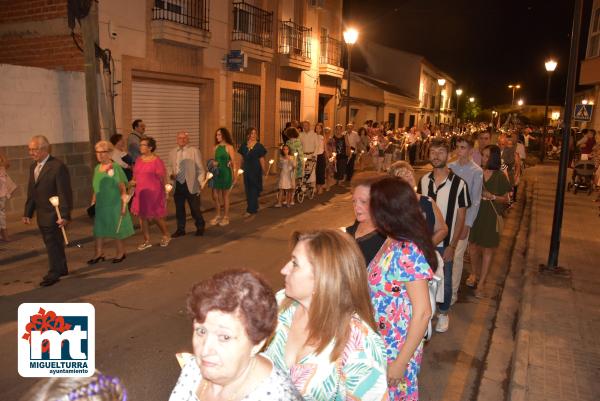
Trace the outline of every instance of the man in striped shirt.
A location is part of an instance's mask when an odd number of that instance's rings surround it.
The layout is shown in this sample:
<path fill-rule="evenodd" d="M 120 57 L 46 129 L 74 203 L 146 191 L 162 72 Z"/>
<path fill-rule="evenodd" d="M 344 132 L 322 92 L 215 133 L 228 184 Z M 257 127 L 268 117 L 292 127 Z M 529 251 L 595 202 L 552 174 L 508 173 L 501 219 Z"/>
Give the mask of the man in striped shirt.
<path fill-rule="evenodd" d="M 449 145 L 446 140 L 436 138 L 431 142 L 429 154 L 433 171 L 423 176 L 419 182 L 417 192 L 430 197 L 434 200 L 440 209 L 448 227 L 448 234 L 439 244 L 435 244 L 438 251 L 444 258 L 444 301 L 439 307 L 438 321 L 436 325 L 436 332 L 446 332 L 449 325 L 448 313 L 451 305 L 452 291 L 452 272 L 454 253 L 459 241 L 463 239 L 466 214 L 466 209 L 472 205 L 467 185 L 462 179 L 448 168 Z"/>

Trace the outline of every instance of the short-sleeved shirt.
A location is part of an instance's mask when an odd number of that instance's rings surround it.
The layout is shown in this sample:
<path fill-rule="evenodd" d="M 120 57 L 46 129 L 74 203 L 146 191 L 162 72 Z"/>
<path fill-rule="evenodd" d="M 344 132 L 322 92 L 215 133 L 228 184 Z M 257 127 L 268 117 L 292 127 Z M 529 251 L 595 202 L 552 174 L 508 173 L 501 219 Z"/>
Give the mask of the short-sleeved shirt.
<path fill-rule="evenodd" d="M 425 174 L 421 179 L 416 191 L 420 194 L 426 195 L 433 199 L 439 207 L 441 212 L 448 227 L 448 233 L 445 239 L 436 246 L 441 247 L 445 247 L 449 245 L 455 229 L 455 225 L 457 214 L 459 208 L 467 208 L 471 206 L 471 202 L 467 185 L 459 176 L 450 171 L 447 177 L 439 186 L 436 186 L 433 172 Z"/>
<path fill-rule="evenodd" d="M 274 366 L 269 376 L 256 386 L 257 387 L 242 400 L 247 401 L 264 401 L 268 400 L 285 401 L 302 401 L 302 397 L 291 382 L 288 376 Z M 193 354 L 184 354 L 184 365 L 178 380 L 170 396 L 169 401 L 198 401 L 196 393 L 202 379 L 201 373 Z"/>
<path fill-rule="evenodd" d="M 405 283 L 418 280 L 432 280 L 433 272 L 423 253 L 413 242 L 388 239 L 368 267 L 368 276 L 371 298 L 374 309 L 376 322 L 386 347 L 386 356 L 389 362 L 395 361 L 407 338 L 409 325 L 412 318 L 412 304 L 408 295 Z M 418 386 L 417 379 L 423 352 L 423 341 L 415 351 L 409 362 L 405 372 L 404 381 L 399 387 L 389 387 L 390 400 L 418 400 Z"/>
<path fill-rule="evenodd" d="M 274 363 L 276 367 L 284 371 L 289 371 L 292 381 L 306 401 L 344 401 L 348 400 L 377 401 L 388 400 L 386 371 L 387 367 L 383 342 L 380 336 L 355 314 L 350 321 L 350 329 L 349 340 L 342 353 L 341 357 L 334 361 L 329 360 L 335 344 L 333 340 L 320 354 L 311 353 L 305 356 L 292 367 L 288 368 L 285 361 L 285 352 L 288 335 L 292 322 L 294 314 L 299 304 L 295 301 L 290 307 L 280 312 L 278 316 L 278 324 L 274 335 L 265 353 Z M 276 296 L 279 303 L 285 299 L 285 290 L 280 290 Z"/>

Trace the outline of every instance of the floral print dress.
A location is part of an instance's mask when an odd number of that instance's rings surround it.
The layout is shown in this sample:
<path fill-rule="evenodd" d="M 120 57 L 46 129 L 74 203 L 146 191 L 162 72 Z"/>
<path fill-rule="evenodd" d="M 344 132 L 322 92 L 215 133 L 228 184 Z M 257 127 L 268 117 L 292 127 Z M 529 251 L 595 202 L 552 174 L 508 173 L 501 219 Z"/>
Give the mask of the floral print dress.
<path fill-rule="evenodd" d="M 398 241 L 388 238 L 368 267 L 369 284 L 372 301 L 375 313 L 375 320 L 385 344 L 388 363 L 395 360 L 406 340 L 409 326 L 412 316 L 412 306 L 404 283 L 419 280 L 429 280 L 433 278 L 433 273 L 424 255 L 416 245 L 409 241 Z M 419 399 L 417 378 L 419 371 L 423 353 L 423 342 L 421 342 L 411 359 L 405 372 L 404 381 L 399 387 L 389 387 L 390 400 L 415 401 Z"/>
<path fill-rule="evenodd" d="M 341 355 L 336 361 L 330 361 L 330 356 L 334 346 L 333 340 L 320 354 L 312 353 L 304 357 L 291 367 L 287 366 L 285 360 L 285 352 L 288 335 L 292 322 L 293 315 L 299 304 L 295 301 L 290 307 L 279 313 L 276 331 L 264 355 L 273 361 L 274 365 L 278 368 L 289 373 L 292 381 L 306 401 L 388 401 L 386 370 L 387 366 L 384 347 L 381 337 L 356 315 L 351 320 L 350 336 L 348 342 Z M 285 289 L 277 293 L 278 304 L 285 298 Z"/>

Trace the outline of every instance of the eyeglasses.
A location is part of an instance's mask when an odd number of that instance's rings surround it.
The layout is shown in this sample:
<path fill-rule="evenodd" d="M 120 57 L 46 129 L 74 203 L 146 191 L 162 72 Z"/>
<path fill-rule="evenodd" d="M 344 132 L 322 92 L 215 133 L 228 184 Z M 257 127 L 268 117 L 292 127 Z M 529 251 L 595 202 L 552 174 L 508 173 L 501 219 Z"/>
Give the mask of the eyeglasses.
<path fill-rule="evenodd" d="M 108 153 L 108 151 L 95 151 L 95 153 L 100 154 L 104 153 Z"/>

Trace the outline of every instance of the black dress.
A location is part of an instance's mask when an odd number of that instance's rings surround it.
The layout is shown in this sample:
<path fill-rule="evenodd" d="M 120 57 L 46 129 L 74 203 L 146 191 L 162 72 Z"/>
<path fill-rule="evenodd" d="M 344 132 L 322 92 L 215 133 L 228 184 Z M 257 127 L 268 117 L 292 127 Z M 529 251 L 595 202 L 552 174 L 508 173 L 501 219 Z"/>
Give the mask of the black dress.
<path fill-rule="evenodd" d="M 359 238 L 355 238 L 355 234 L 358 227 L 359 222 L 355 220 L 354 224 L 346 228 L 346 232 L 352 236 L 357 242 L 366 262 L 367 267 L 373 258 L 374 258 L 386 239 L 386 237 L 381 234 L 376 230 Z"/>

